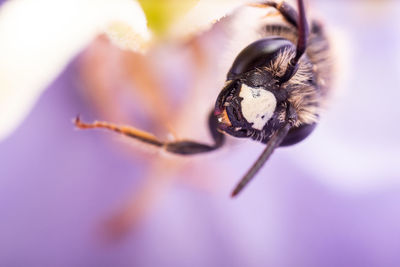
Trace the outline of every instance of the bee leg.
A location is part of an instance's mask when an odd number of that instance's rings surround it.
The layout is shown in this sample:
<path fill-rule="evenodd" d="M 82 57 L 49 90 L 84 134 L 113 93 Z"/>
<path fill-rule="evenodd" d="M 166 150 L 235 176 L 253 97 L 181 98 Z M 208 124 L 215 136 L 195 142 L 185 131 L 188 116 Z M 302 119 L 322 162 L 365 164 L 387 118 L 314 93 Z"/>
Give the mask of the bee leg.
<path fill-rule="evenodd" d="M 202 153 L 211 151 L 217 149 L 223 145 L 224 141 L 224 135 L 218 131 L 217 126 L 217 119 L 212 112 L 209 117 L 209 128 L 214 141 L 214 145 L 209 145 L 191 141 L 164 142 L 158 139 L 153 135 L 149 133 L 127 126 L 120 126 L 110 123 L 106 122 L 96 121 L 92 123 L 85 123 L 80 120 L 79 115 L 74 122 L 76 127 L 80 129 L 89 129 L 100 128 L 110 130 L 118 133 L 138 140 L 142 142 L 162 148 L 169 152 L 177 154 L 186 155 Z"/>
<path fill-rule="evenodd" d="M 217 124 L 218 126 L 217 118 L 212 111 L 209 116 L 208 123 L 209 129 L 211 134 L 214 141 L 214 145 L 208 145 L 196 142 L 190 141 L 182 141 L 166 143 L 165 148 L 166 150 L 172 153 L 186 155 L 207 152 L 220 148 L 224 144 L 225 138 L 224 134 L 218 131 Z"/>
<path fill-rule="evenodd" d="M 261 168 L 269 158 L 275 149 L 280 146 L 280 145 L 284 140 L 292 128 L 294 123 L 297 119 L 297 114 L 295 110 L 292 105 L 288 104 L 287 107 L 286 122 L 284 126 L 276 131 L 269 140 L 267 144 L 265 149 L 256 161 L 237 185 L 234 189 L 231 195 L 233 197 L 237 196 L 246 185 L 253 179 L 256 174 Z"/>
<path fill-rule="evenodd" d="M 91 129 L 100 128 L 105 129 L 116 132 L 123 135 L 133 138 L 145 143 L 157 146 L 158 147 L 163 147 L 163 142 L 159 141 L 156 137 L 151 134 L 134 128 L 129 126 L 121 126 L 106 122 L 102 121 L 95 121 L 92 123 L 85 123 L 81 121 L 79 116 L 77 116 L 74 121 L 75 126 L 80 129 Z"/>
<path fill-rule="evenodd" d="M 263 3 L 264 5 L 274 7 L 280 12 L 287 22 L 294 26 L 298 29 L 298 38 L 295 57 L 291 59 L 285 73 L 280 80 L 280 84 L 287 82 L 297 71 L 299 59 L 304 53 L 307 47 L 307 41 L 309 33 L 308 26 L 303 0 L 297 0 L 298 12 L 291 6 L 284 1 L 278 4 L 273 1 L 267 1 Z"/>
<path fill-rule="evenodd" d="M 290 123 L 287 123 L 273 135 L 267 144 L 265 149 L 256 161 L 237 185 L 234 189 L 231 195 L 233 197 L 237 196 L 246 185 L 253 179 L 256 174 L 261 168 L 269 158 L 273 152 L 280 144 L 284 139 L 289 131 L 291 127 Z"/>

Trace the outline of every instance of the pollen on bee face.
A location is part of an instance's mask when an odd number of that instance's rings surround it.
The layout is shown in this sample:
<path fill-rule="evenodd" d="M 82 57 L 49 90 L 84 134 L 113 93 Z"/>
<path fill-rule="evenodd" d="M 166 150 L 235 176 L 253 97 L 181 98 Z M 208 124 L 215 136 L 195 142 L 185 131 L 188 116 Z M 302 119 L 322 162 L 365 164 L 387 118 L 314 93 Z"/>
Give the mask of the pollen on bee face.
<path fill-rule="evenodd" d="M 252 127 L 255 129 L 262 130 L 265 125 L 270 119 L 273 115 L 277 105 L 277 101 L 273 93 L 262 88 L 253 88 L 243 84 L 240 90 L 239 96 L 243 99 L 241 103 L 241 110 L 244 117 L 249 123 L 253 123 Z"/>

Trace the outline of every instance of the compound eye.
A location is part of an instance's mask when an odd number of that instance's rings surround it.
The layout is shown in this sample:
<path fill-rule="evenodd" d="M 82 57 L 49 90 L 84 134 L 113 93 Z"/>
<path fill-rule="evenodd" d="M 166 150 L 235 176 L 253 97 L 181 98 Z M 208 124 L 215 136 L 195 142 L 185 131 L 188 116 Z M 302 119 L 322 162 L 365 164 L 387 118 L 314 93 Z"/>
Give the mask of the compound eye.
<path fill-rule="evenodd" d="M 281 146 L 288 146 L 293 145 L 303 140 L 308 136 L 311 134 L 311 133 L 315 128 L 317 124 L 315 123 L 313 124 L 306 124 L 296 128 L 292 128 L 289 132 L 288 134 L 280 145 Z"/>
<path fill-rule="evenodd" d="M 256 41 L 252 43 L 241 51 L 234 61 L 232 66 L 227 76 L 228 80 L 232 79 L 239 74 L 245 73 L 255 68 L 264 66 L 268 66 L 272 60 L 276 57 L 278 53 L 284 50 L 284 49 L 291 48 L 295 50 L 294 44 L 287 40 L 279 37 L 273 37 L 271 38 L 266 38 Z"/>

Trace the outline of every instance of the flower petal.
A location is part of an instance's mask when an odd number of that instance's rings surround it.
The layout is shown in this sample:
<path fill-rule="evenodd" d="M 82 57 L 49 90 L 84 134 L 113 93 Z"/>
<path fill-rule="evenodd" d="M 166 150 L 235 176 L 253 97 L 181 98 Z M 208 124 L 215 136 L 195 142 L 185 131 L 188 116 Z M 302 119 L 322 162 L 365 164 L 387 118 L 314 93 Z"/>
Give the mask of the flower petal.
<path fill-rule="evenodd" d="M 108 31 L 112 40 L 126 48 L 139 51 L 150 37 L 146 24 L 146 20 L 142 10 L 137 2 L 132 0 L 74 0 L 66 1 L 44 0 L 20 0 L 5 2 L 0 9 L 0 111 L 0 141 L 13 131 L 28 113 L 44 89 L 65 67 L 71 59 L 75 56 L 96 36 L 101 32 Z M 121 37 L 121 28 L 127 37 L 126 39 Z"/>
<path fill-rule="evenodd" d="M 216 1 L 212 0 L 199 0 L 197 4 L 185 14 L 182 18 L 172 25 L 169 33 L 170 37 L 175 38 L 186 38 L 194 34 L 198 34 L 209 29 L 215 22 L 234 11 L 237 8 L 247 3 L 254 2 L 249 0 L 220 0 Z"/>

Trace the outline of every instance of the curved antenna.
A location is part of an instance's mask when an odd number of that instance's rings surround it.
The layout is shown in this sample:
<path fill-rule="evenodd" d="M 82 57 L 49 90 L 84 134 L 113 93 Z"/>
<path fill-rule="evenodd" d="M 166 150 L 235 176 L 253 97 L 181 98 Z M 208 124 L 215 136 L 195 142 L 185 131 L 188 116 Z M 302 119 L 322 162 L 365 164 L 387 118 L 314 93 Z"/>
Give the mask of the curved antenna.
<path fill-rule="evenodd" d="M 298 65 L 299 60 L 304 53 L 307 47 L 308 33 L 309 35 L 308 25 L 303 0 L 297 0 L 298 10 L 299 15 L 297 24 L 298 34 L 298 38 L 296 50 L 296 55 L 290 60 L 285 73 L 280 80 L 280 85 L 290 80 L 297 71 Z"/>
<path fill-rule="evenodd" d="M 269 158 L 275 149 L 279 146 L 286 136 L 291 128 L 290 122 L 287 122 L 284 127 L 279 129 L 271 138 L 268 142 L 267 146 L 257 160 L 238 184 L 232 192 L 231 196 L 234 197 L 240 193 L 240 192 L 251 180 L 264 164 Z"/>

